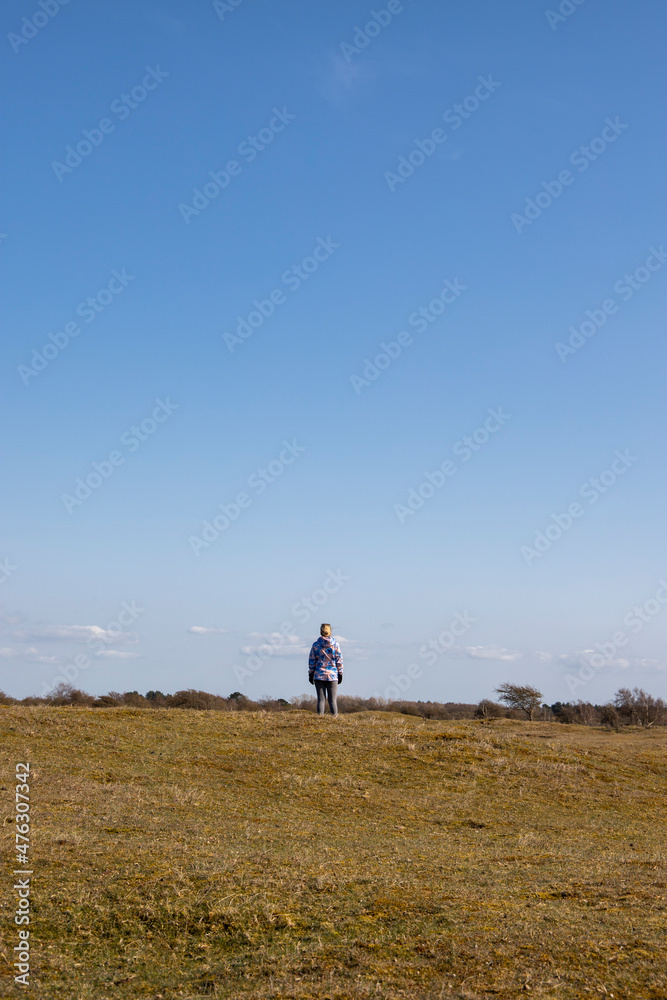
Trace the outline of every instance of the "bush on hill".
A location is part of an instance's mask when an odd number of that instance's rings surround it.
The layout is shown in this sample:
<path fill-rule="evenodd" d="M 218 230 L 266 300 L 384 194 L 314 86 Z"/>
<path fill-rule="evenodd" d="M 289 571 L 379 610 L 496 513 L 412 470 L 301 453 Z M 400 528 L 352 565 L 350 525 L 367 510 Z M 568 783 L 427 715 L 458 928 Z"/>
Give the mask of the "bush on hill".
<path fill-rule="evenodd" d="M 113 708 L 127 707 L 154 710 L 173 708 L 230 712 L 256 711 L 279 712 L 301 710 L 316 713 L 316 697 L 304 694 L 287 699 L 268 697 L 253 701 L 237 690 L 227 697 L 193 689 L 180 690 L 171 695 L 149 690 L 144 696 L 135 691 L 121 693 L 114 691 L 96 697 L 62 682 L 46 697 L 27 697 L 19 701 L 0 690 L 0 707 L 14 705 L 33 706 L 44 705 L 74 707 Z M 533 721 L 556 721 L 560 723 L 607 727 L 617 729 L 627 725 L 647 727 L 667 725 L 667 706 L 661 698 L 655 698 L 639 688 L 625 689 L 617 691 L 612 702 L 602 705 L 595 705 L 588 702 L 544 704 L 532 709 Z M 528 711 L 484 699 L 477 704 L 424 701 L 390 701 L 341 694 L 338 699 L 339 711 L 344 714 L 372 711 L 393 712 L 432 720 L 497 719 L 525 719 Z"/>

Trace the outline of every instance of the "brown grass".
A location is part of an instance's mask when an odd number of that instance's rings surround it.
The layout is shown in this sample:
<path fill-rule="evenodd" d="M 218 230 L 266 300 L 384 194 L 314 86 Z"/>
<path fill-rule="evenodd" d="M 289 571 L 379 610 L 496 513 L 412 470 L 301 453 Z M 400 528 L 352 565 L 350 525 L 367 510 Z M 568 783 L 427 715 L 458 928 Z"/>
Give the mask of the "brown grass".
<path fill-rule="evenodd" d="M 34 947 L 32 996 L 45 1000 L 98 1000 L 228 998 L 323 1000 L 552 997 L 557 998 L 611 997 L 631 1000 L 667 998 L 665 860 L 667 731 L 618 732 L 511 720 L 440 722 L 379 712 L 320 719 L 301 711 L 274 714 L 11 706 L 0 709 L 4 878 L 0 948 L 0 996 L 17 996 L 10 966 L 14 942 L 12 881 L 13 779 L 15 761 L 29 759 L 32 766 L 34 905 L 31 928 Z"/>

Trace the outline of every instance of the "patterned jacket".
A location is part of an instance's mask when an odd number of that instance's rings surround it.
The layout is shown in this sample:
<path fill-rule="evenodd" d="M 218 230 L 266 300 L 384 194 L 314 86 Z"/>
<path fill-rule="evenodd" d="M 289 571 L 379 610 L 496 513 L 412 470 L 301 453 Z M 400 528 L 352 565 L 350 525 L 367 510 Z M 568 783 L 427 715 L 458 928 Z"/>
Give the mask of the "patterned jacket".
<path fill-rule="evenodd" d="M 340 646 L 333 636 L 331 637 L 320 637 L 312 645 L 309 656 L 309 673 L 314 672 L 314 680 L 330 681 L 338 680 L 338 675 L 343 673 L 343 660 Z"/>

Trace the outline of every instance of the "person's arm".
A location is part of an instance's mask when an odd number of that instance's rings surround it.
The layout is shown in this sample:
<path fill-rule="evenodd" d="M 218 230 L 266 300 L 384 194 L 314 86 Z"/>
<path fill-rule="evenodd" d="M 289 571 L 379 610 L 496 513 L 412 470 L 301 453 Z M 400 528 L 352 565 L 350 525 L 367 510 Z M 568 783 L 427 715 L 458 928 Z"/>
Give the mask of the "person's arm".
<path fill-rule="evenodd" d="M 342 683 L 343 675 L 343 661 L 342 652 L 340 646 L 336 641 L 334 651 L 335 661 L 337 669 L 338 675 L 338 684 Z"/>
<path fill-rule="evenodd" d="M 308 671 L 308 676 L 310 684 L 314 683 L 314 672 L 317 664 L 316 649 L 315 643 L 311 647 L 309 656 Z"/>

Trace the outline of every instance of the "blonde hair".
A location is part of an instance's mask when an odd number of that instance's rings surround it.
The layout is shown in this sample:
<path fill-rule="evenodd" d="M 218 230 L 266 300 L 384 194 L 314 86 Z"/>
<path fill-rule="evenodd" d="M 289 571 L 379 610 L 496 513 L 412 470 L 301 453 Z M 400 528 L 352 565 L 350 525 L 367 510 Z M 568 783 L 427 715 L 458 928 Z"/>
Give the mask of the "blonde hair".
<path fill-rule="evenodd" d="M 320 636 L 324 637 L 331 634 L 332 629 L 330 624 L 326 623 L 322 623 L 320 627 Z"/>

